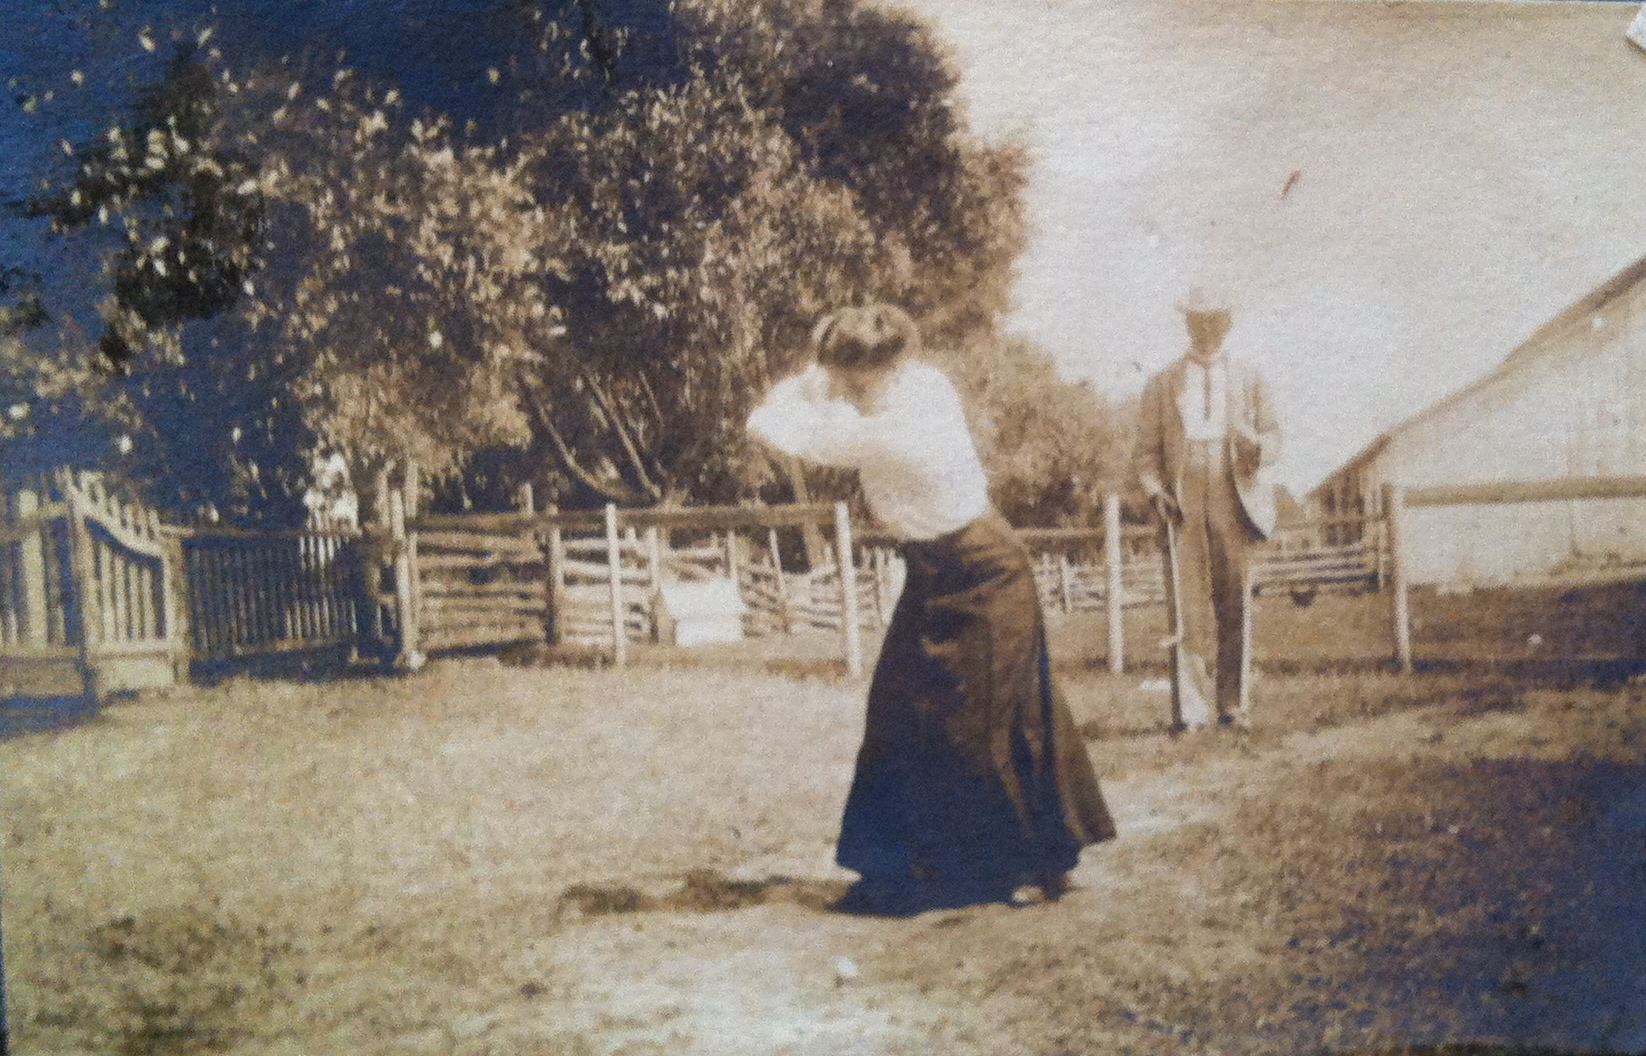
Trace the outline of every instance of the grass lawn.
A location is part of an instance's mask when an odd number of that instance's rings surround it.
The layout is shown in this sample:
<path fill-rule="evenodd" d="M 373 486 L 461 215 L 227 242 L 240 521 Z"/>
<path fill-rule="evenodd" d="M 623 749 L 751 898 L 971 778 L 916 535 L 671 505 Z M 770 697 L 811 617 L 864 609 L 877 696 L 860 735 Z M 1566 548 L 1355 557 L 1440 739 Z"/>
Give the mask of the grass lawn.
<path fill-rule="evenodd" d="M 832 843 L 860 730 L 864 683 L 832 675 L 827 636 L 676 655 L 644 650 L 626 672 L 508 667 L 491 660 L 445 660 L 414 676 L 312 683 L 240 681 L 142 696 L 66 729 L 29 728 L 0 743 L 0 861 L 14 1046 L 17 1053 L 889 1054 L 1390 1053 L 1468 1043 L 1624 1052 L 1646 1048 L 1646 692 L 1614 671 L 1559 659 L 1630 657 L 1635 594 L 1617 588 L 1576 597 L 1420 596 L 1419 674 L 1406 679 L 1376 667 L 1385 650 L 1378 599 L 1265 600 L 1257 631 L 1265 662 L 1256 734 L 1165 737 L 1158 664 L 1118 677 L 1104 672 L 1102 621 L 1080 617 L 1055 626 L 1057 667 L 1119 820 L 1123 838 L 1086 854 L 1077 892 L 1055 907 L 983 907 L 884 921 L 828 911 L 849 877 L 831 865 Z M 1147 612 L 1133 613 L 1133 657 L 1152 661 Z M 1479 665 L 1514 646 L 1512 668 Z"/>

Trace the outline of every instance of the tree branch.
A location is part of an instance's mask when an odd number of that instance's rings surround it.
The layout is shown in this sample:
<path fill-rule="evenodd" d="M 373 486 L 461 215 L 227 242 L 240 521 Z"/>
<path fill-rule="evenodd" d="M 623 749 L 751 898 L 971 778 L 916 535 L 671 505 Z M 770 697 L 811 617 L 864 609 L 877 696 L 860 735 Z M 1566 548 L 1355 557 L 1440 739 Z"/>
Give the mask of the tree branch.
<path fill-rule="evenodd" d="M 650 497 L 628 487 L 620 480 L 605 480 L 586 469 L 578 460 L 576 454 L 552 420 L 552 414 L 525 379 L 521 377 L 521 390 L 528 414 L 539 432 L 548 437 L 562 466 L 587 488 L 614 502 L 632 505 L 649 505 Z"/>
<path fill-rule="evenodd" d="M 589 373 L 584 372 L 582 377 L 590 392 L 615 433 L 640 488 L 651 495 L 654 502 L 662 499 L 662 490 L 656 483 L 647 469 L 646 462 L 628 426 L 603 385 Z"/>
<path fill-rule="evenodd" d="M 664 417 L 660 404 L 653 387 L 643 370 L 638 376 L 641 392 L 645 398 L 660 430 L 664 423 Z"/>

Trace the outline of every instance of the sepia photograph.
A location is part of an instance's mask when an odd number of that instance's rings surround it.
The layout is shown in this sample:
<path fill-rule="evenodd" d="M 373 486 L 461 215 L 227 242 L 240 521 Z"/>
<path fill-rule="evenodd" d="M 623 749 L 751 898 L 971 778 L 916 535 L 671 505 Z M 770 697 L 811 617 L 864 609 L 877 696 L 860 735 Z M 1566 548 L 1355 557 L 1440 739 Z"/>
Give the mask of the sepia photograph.
<path fill-rule="evenodd" d="M 1634 1056 L 1646 1052 L 1646 10 L 1625 0 L 9 0 L 0 9 L 0 1029 L 0 1056 Z"/>

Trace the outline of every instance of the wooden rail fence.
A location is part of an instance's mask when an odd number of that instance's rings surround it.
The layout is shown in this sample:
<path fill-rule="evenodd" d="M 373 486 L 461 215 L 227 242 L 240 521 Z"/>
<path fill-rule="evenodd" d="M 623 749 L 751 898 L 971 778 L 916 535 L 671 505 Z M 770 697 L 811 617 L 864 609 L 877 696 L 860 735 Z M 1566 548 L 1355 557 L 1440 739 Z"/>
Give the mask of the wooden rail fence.
<path fill-rule="evenodd" d="M 1411 625 L 1407 513 L 1411 508 L 1468 505 L 1494 505 L 1606 499 L 1646 499 L 1646 476 L 1611 476 L 1582 478 L 1565 477 L 1533 481 L 1499 482 L 1408 488 L 1386 483 L 1383 490 L 1383 529 L 1386 534 L 1390 585 L 1389 617 L 1396 665 L 1405 673 L 1414 670 Z"/>
<path fill-rule="evenodd" d="M 534 509 L 528 489 L 515 512 L 417 515 L 401 492 L 391 498 L 388 523 L 377 532 L 318 525 L 295 531 L 246 531 L 219 526 L 171 527 L 133 498 L 117 495 L 96 475 L 61 474 L 0 493 L 0 689 L 7 695 L 86 691 L 99 693 L 166 683 L 193 664 L 231 663 L 254 657 L 316 651 L 375 652 L 403 666 L 416 666 L 425 651 L 485 648 L 532 641 L 597 643 L 624 663 L 631 643 L 655 636 L 654 601 L 665 582 L 730 579 L 746 607 L 745 628 L 754 635 L 814 630 L 837 634 L 848 670 L 863 669 L 862 632 L 888 623 L 901 587 L 902 564 L 890 539 L 856 530 L 845 504 L 583 510 Z M 1261 552 L 1255 590 L 1388 589 L 1395 660 L 1404 671 L 1412 668 L 1404 515 L 1411 506 L 1646 497 L 1646 477 L 1388 490 L 1379 516 L 1311 522 L 1286 529 Z M 1125 668 L 1124 611 L 1162 601 L 1161 571 L 1153 529 L 1122 524 L 1119 498 L 1109 496 L 1098 529 L 1021 530 L 1045 609 L 1054 613 L 1105 612 L 1111 668 Z M 828 536 L 831 543 L 819 568 L 794 569 L 794 535 L 798 529 Z"/>

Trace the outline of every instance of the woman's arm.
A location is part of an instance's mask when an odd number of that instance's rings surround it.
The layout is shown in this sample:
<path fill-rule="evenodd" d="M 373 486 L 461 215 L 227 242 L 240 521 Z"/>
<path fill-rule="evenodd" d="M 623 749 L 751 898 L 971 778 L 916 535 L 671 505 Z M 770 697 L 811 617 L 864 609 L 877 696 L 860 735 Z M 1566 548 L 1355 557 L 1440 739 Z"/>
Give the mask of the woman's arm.
<path fill-rule="evenodd" d="M 838 468 L 859 465 L 863 452 L 868 420 L 850 403 L 830 396 L 827 372 L 815 364 L 801 373 L 776 383 L 749 418 L 746 426 L 757 439 L 783 453 Z"/>

